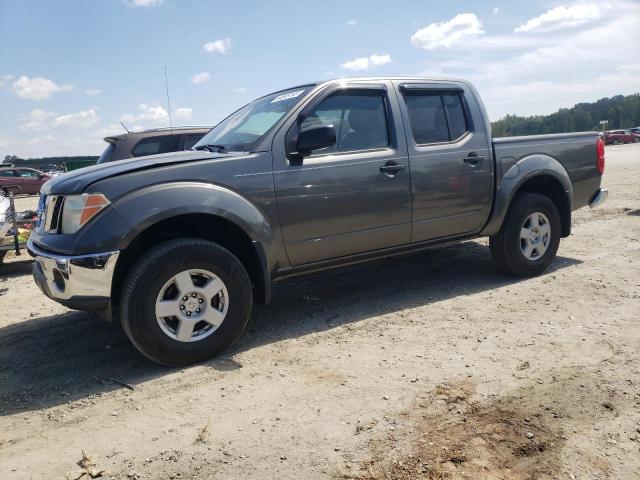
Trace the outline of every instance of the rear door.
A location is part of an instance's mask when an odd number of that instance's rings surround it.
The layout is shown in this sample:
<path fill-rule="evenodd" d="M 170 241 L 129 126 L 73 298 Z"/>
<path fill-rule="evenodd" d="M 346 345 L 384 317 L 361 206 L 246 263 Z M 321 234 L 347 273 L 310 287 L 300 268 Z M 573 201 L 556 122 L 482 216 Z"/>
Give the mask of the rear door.
<path fill-rule="evenodd" d="M 409 243 L 411 235 L 410 182 L 406 145 L 396 97 L 389 81 L 374 83 L 346 83 L 330 86 L 317 94 L 299 116 L 289 119 L 274 139 L 274 177 L 279 215 L 286 251 L 292 265 L 300 265 Z M 313 125 L 335 125 L 337 141 L 335 146 L 315 151 L 299 165 L 287 156 L 288 137 Z"/>
<path fill-rule="evenodd" d="M 477 231 L 485 224 L 490 212 L 493 195 L 493 166 L 489 142 L 484 123 L 484 115 L 467 85 L 455 83 L 423 83 L 416 82 L 397 82 L 408 147 L 411 170 L 413 225 L 412 241 L 416 242 L 473 233 Z"/>

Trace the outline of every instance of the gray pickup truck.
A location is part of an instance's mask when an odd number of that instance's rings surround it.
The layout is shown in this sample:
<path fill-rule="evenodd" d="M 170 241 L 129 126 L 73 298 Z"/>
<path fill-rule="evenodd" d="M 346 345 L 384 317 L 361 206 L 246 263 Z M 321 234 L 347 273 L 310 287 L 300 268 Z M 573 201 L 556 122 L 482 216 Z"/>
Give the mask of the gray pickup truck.
<path fill-rule="evenodd" d="M 604 144 L 596 132 L 492 139 L 488 117 L 476 90 L 465 81 L 418 78 L 353 78 L 307 84 L 266 95 L 235 111 L 211 130 L 191 151 L 169 153 L 86 168 L 49 180 L 42 189 L 39 220 L 27 247 L 34 258 L 34 280 L 47 296 L 71 308 L 96 312 L 120 320 L 131 342 L 148 358 L 165 365 L 190 364 L 216 355 L 238 338 L 248 322 L 253 302 L 269 303 L 273 281 L 294 275 L 485 236 L 490 237 L 490 250 L 500 270 L 522 277 L 543 273 L 555 256 L 561 239 L 571 233 L 571 211 L 589 205 L 594 206 L 606 199 L 607 191 L 600 186 L 604 167 Z"/>

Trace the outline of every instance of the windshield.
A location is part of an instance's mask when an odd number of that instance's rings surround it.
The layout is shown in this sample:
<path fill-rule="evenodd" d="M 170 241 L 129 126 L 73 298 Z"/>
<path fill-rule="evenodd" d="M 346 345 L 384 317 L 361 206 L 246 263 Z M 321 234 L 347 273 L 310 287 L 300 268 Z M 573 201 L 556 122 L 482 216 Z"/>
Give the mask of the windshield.
<path fill-rule="evenodd" d="M 304 94 L 310 87 L 301 87 L 275 93 L 261 98 L 243 107 L 218 124 L 195 145 L 192 149 L 205 148 L 208 144 L 223 148 L 228 151 L 251 151 L 261 138 L 286 114 L 303 98 Z"/>

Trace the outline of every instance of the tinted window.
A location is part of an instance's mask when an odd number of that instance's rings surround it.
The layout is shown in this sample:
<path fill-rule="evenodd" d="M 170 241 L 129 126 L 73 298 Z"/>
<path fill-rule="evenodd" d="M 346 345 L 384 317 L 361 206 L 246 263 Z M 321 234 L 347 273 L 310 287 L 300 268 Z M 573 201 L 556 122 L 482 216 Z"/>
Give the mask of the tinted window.
<path fill-rule="evenodd" d="M 39 177 L 40 173 L 33 170 L 20 170 L 19 172 L 19 176 L 22 177 Z"/>
<path fill-rule="evenodd" d="M 186 150 L 191 149 L 204 135 L 204 133 L 200 134 L 193 134 L 185 135 L 184 138 L 183 149 Z"/>
<path fill-rule="evenodd" d="M 2 171 L 0 172 L 0 176 L 7 177 L 14 177 L 15 175 L 13 170 L 9 170 L 5 171 Z"/>
<path fill-rule="evenodd" d="M 468 127 L 465 113 L 464 104 L 463 106 L 461 95 L 457 94 L 444 94 L 442 97 L 445 108 L 449 128 L 450 140 L 455 140 L 461 137 L 468 131 Z"/>
<path fill-rule="evenodd" d="M 409 92 L 404 95 L 413 135 L 416 144 L 425 144 L 447 142 L 456 140 L 469 130 L 464 105 L 460 94 L 444 94 L 425 92 Z"/>
<path fill-rule="evenodd" d="M 107 141 L 107 146 L 100 156 L 97 162 L 97 164 L 105 163 L 110 161 L 112 155 L 115 150 L 115 144 L 108 142 Z"/>
<path fill-rule="evenodd" d="M 157 136 L 144 139 L 138 142 L 132 151 L 132 155 L 137 157 L 142 156 L 164 153 L 177 151 L 179 147 L 179 143 L 180 135 L 168 135 L 166 136 Z"/>
<path fill-rule="evenodd" d="M 440 94 L 416 93 L 412 93 L 405 95 L 405 101 L 410 120 L 412 133 L 416 144 L 424 144 L 444 142 L 449 142 L 449 134 L 447 126 L 443 103 Z"/>
<path fill-rule="evenodd" d="M 312 153 L 319 154 L 326 154 L 336 152 L 343 152 L 384 148 L 389 145 L 387 123 L 385 109 L 385 100 L 382 94 L 339 94 L 329 97 L 321 102 L 311 113 L 307 115 L 300 128 L 303 131 L 313 126 L 320 125 L 333 125 L 336 130 L 336 145 Z"/>

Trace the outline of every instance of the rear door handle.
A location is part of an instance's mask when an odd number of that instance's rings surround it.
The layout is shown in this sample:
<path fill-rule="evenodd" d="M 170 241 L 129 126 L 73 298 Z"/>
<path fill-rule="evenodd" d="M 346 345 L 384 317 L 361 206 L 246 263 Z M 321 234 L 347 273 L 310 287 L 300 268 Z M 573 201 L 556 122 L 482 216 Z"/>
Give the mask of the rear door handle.
<path fill-rule="evenodd" d="M 385 165 L 380 167 L 380 172 L 390 175 L 394 175 L 398 172 L 405 169 L 405 165 L 401 164 L 398 164 L 392 161 L 388 161 Z"/>
<path fill-rule="evenodd" d="M 472 166 L 476 166 L 479 163 L 485 160 L 485 156 L 480 156 L 474 153 L 470 153 L 468 156 L 463 159 L 464 162 Z"/>

